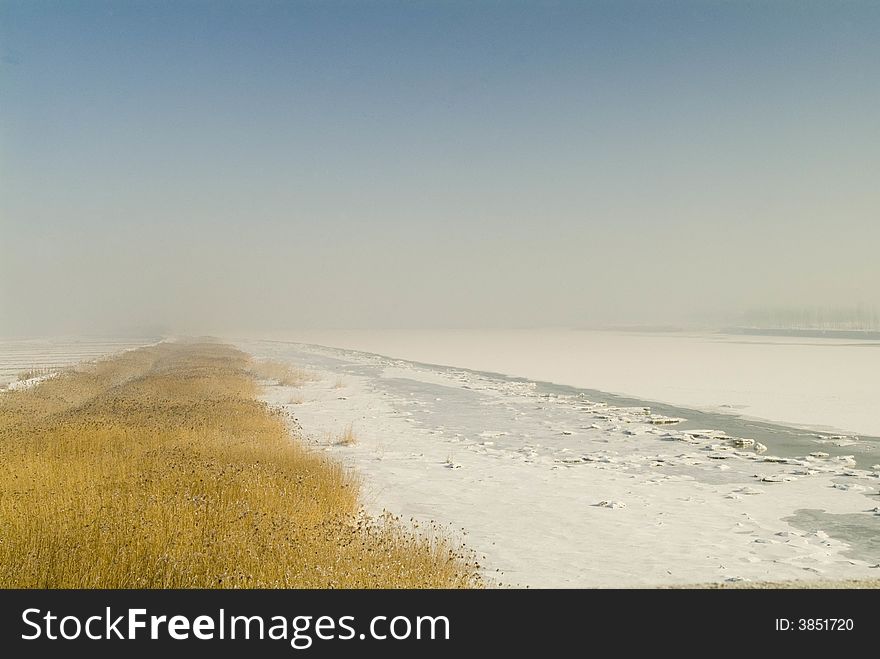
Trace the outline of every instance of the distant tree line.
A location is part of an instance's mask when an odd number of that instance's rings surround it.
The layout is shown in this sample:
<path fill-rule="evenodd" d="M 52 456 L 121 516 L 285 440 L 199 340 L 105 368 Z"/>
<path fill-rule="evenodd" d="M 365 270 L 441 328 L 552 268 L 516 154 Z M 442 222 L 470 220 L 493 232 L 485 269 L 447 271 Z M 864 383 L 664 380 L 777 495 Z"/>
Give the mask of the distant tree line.
<path fill-rule="evenodd" d="M 838 307 L 830 308 L 816 307 L 794 308 L 764 308 L 752 310 L 746 313 L 744 319 L 747 326 L 764 329 L 811 329 L 834 330 L 880 330 L 880 317 L 876 308 L 867 308 L 860 305 L 856 307 Z"/>

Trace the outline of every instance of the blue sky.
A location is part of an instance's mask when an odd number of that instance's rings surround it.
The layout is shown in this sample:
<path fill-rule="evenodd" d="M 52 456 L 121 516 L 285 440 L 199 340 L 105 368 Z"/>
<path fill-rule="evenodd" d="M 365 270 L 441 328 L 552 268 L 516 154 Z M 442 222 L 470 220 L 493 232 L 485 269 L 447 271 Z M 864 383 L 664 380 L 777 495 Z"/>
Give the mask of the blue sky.
<path fill-rule="evenodd" d="M 842 2 L 4 2 L 0 11 L 0 334 L 90 330 L 153 322 L 186 329 L 334 326 L 505 326 L 682 321 L 734 315 L 755 306 L 878 304 L 880 120 L 880 3 Z"/>

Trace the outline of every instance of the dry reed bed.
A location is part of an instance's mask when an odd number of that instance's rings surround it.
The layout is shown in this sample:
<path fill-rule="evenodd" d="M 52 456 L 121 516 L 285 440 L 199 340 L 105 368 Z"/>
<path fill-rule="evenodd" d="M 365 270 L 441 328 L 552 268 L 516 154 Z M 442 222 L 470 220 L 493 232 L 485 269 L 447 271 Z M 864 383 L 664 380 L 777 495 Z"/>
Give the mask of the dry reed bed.
<path fill-rule="evenodd" d="M 281 417 L 255 398 L 256 387 L 247 355 L 228 346 L 213 343 L 163 344 L 128 352 L 44 382 L 33 389 L 0 393 L 0 587 L 200 588 L 205 587 L 467 587 L 481 585 L 474 559 L 439 536 L 416 535 L 393 519 L 367 519 L 359 509 L 357 483 L 340 466 L 290 440 Z"/>
<path fill-rule="evenodd" d="M 251 363 L 250 372 L 256 377 L 262 380 L 269 381 L 286 386 L 300 386 L 317 378 L 314 374 L 304 370 L 295 368 L 287 364 L 271 360 L 262 360 Z"/>

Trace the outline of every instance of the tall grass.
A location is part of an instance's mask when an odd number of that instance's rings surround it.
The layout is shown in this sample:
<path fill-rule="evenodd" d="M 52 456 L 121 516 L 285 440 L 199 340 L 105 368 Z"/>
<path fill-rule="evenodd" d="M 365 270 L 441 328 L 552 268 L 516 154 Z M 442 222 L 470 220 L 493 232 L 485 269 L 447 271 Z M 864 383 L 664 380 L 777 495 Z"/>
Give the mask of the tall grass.
<path fill-rule="evenodd" d="M 353 430 L 353 424 L 348 424 L 345 428 L 342 433 L 337 436 L 335 444 L 343 446 L 354 446 L 357 442 L 357 437 Z"/>
<path fill-rule="evenodd" d="M 256 387 L 246 355 L 226 345 L 202 344 L 162 344 L 130 352 L 77 371 L 69 371 L 32 389 L 0 393 L 0 587 L 57 588 L 344 587 L 465 587 L 479 585 L 475 562 L 440 536 L 417 535 L 392 518 L 369 519 L 359 509 L 357 483 L 340 466 L 292 441 L 280 416 L 255 399 Z"/>
<path fill-rule="evenodd" d="M 46 367 L 33 367 L 17 374 L 17 379 L 19 382 L 49 375 L 53 373 L 53 369 Z"/>
<path fill-rule="evenodd" d="M 286 386 L 300 386 L 310 381 L 317 379 L 315 374 L 304 370 L 296 368 L 284 363 L 271 360 L 260 360 L 252 363 L 250 367 L 250 372 L 259 379 L 269 381 Z"/>

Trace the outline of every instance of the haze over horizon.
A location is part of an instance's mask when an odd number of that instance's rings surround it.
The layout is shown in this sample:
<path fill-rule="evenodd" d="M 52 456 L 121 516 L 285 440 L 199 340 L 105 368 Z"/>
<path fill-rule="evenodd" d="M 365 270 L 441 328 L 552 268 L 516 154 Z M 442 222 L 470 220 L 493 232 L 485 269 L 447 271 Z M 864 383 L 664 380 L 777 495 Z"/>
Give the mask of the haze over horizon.
<path fill-rule="evenodd" d="M 3 0 L 0 17 L 0 336 L 107 331 L 162 326 L 183 332 L 331 327 L 514 327 L 727 322 L 757 308 L 880 308 L 880 185 L 880 4 L 869 2 L 483 2 L 28 2 Z"/>

